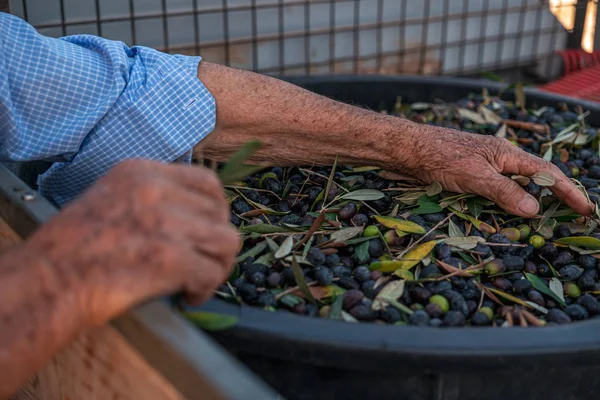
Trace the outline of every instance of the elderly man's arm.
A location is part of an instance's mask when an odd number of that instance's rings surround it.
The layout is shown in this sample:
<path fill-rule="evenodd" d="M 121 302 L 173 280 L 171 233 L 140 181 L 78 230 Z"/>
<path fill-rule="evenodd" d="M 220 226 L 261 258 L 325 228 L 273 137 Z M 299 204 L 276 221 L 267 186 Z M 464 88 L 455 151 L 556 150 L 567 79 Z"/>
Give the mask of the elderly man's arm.
<path fill-rule="evenodd" d="M 288 165 L 309 164 L 330 165 L 337 154 L 342 163 L 374 165 L 408 174 L 428 183 L 439 181 L 446 190 L 479 194 L 492 200 L 511 213 L 529 217 L 538 213 L 538 203 L 517 184 L 501 174 L 531 175 L 538 171 L 549 171 L 558 181 L 552 191 L 578 213 L 588 215 L 592 209 L 586 198 L 554 165 L 520 150 L 505 140 L 419 124 L 348 105 L 314 94 L 283 81 L 252 73 L 203 62 L 198 69 L 199 78 L 215 97 L 217 105 L 217 128 L 199 147 L 205 157 L 220 160 L 251 138 L 259 139 L 264 145 L 253 161 L 271 164 Z"/>
<path fill-rule="evenodd" d="M 238 233 L 229 222 L 229 207 L 215 173 L 206 169 L 137 160 L 122 163 L 85 193 L 82 198 L 71 203 L 23 244 L 0 255 L 0 385 L 0 398 L 7 398 L 29 377 L 62 347 L 81 332 L 104 323 L 131 307 L 152 297 L 183 291 L 188 301 L 198 303 L 212 297 L 212 290 L 228 278 L 239 243 Z"/>

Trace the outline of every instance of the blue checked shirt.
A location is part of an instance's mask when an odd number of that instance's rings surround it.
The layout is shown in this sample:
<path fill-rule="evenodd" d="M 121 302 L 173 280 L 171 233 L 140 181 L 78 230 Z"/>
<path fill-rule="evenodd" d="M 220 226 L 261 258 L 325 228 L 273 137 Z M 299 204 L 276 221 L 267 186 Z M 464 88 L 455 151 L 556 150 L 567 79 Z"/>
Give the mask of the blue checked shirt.
<path fill-rule="evenodd" d="M 209 134 L 215 126 L 216 112 L 214 98 L 197 77 L 197 67 L 202 58 L 167 54 L 142 46 L 128 47 L 122 42 L 107 40 L 92 35 L 78 35 L 56 39 L 43 36 L 22 19 L 0 12 L 0 162 L 42 160 L 54 162 L 48 171 L 39 177 L 38 184 L 42 195 L 60 206 L 70 201 L 118 162 L 130 158 L 143 158 L 166 162 L 189 158 L 192 147 Z"/>

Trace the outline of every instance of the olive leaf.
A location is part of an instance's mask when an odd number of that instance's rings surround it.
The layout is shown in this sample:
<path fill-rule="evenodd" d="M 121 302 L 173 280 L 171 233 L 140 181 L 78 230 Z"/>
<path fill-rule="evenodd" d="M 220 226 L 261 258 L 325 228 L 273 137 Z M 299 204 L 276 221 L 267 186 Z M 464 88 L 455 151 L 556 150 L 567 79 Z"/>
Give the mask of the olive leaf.
<path fill-rule="evenodd" d="M 549 146 L 547 150 L 545 152 L 542 158 L 546 161 L 551 161 L 553 157 L 553 147 L 551 146 Z"/>
<path fill-rule="evenodd" d="M 448 226 L 449 235 L 451 238 L 464 237 L 464 235 L 463 233 L 457 225 L 450 219 L 449 222 L 449 228 Z"/>
<path fill-rule="evenodd" d="M 411 221 L 403 220 L 395 218 L 380 216 L 375 216 L 375 219 L 382 225 L 388 228 L 404 232 L 420 234 L 425 234 L 426 230 L 421 226 Z"/>
<path fill-rule="evenodd" d="M 188 319 L 200 328 L 209 331 L 218 331 L 230 328 L 236 325 L 239 321 L 237 317 L 230 315 L 199 311 L 187 311 L 183 313 L 187 319 Z"/>
<path fill-rule="evenodd" d="M 329 285 L 327 286 L 315 286 L 309 287 L 309 290 L 315 299 L 319 300 L 336 296 L 343 295 L 346 291 L 346 290 L 336 285 Z"/>
<path fill-rule="evenodd" d="M 412 103 L 410 107 L 411 107 L 411 110 L 416 111 L 425 111 L 431 108 L 433 106 L 429 103 L 422 102 L 418 102 L 416 103 Z"/>
<path fill-rule="evenodd" d="M 561 299 L 561 304 L 565 304 L 564 297 L 564 292 L 562 283 L 555 277 L 553 277 L 549 282 L 549 288 L 552 292 L 556 294 L 557 297 Z"/>
<path fill-rule="evenodd" d="M 263 184 L 265 180 L 269 178 L 276 179 L 277 179 L 277 177 L 275 173 L 271 172 L 267 172 L 261 176 L 259 183 L 259 188 L 263 189 Z"/>
<path fill-rule="evenodd" d="M 247 251 L 236 258 L 236 262 L 243 262 L 246 258 L 251 257 L 255 257 L 259 254 L 263 252 L 267 247 L 267 243 L 264 241 L 259 243 L 252 248 Z"/>
<path fill-rule="evenodd" d="M 294 243 L 293 237 L 294 236 L 290 235 L 284 241 L 279 248 L 275 253 L 274 256 L 276 259 L 280 259 L 286 257 L 292 251 Z"/>
<path fill-rule="evenodd" d="M 483 211 L 483 204 L 477 199 L 479 198 L 471 198 L 467 199 L 467 204 L 468 210 L 472 213 L 475 218 L 479 218 L 479 217 Z"/>
<path fill-rule="evenodd" d="M 543 314 L 547 314 L 549 310 L 533 302 L 529 301 L 525 301 L 525 303 L 526 303 L 534 309 Z"/>
<path fill-rule="evenodd" d="M 495 136 L 501 138 L 506 138 L 507 131 L 507 127 L 504 123 L 503 125 L 501 125 L 499 129 L 496 131 Z"/>
<path fill-rule="evenodd" d="M 275 258 L 273 253 L 271 252 L 269 252 L 265 254 L 256 259 L 255 263 L 258 264 L 266 265 L 270 265 L 271 263 Z"/>
<path fill-rule="evenodd" d="M 420 198 L 421 198 L 427 194 L 424 192 L 410 192 L 399 197 L 399 201 L 405 204 L 410 205 L 416 205 Z"/>
<path fill-rule="evenodd" d="M 338 156 L 336 153 L 336 155 L 333 166 L 332 166 L 330 174 L 328 178 L 327 185 L 324 194 L 325 201 L 324 199 L 323 203 L 322 208 L 324 208 L 327 201 L 327 197 L 328 197 L 335 174 L 335 172 L 337 165 L 338 160 Z"/>
<path fill-rule="evenodd" d="M 341 315 L 343 304 L 343 297 L 342 295 L 338 295 L 334 300 L 331 306 L 329 317 L 331 319 L 337 320 L 341 319 Z"/>
<path fill-rule="evenodd" d="M 244 233 L 257 233 L 262 234 L 277 233 L 300 232 L 304 231 L 306 229 L 297 228 L 293 228 L 289 226 L 286 227 L 280 226 L 271 225 L 264 223 L 262 224 L 252 225 L 248 225 L 241 228 L 240 227 L 240 231 Z"/>
<path fill-rule="evenodd" d="M 369 257 L 369 251 L 368 253 L 369 247 L 369 243 L 370 242 L 366 241 L 362 243 L 355 247 L 355 254 L 357 258 L 357 260 L 361 263 L 365 262 Z"/>
<path fill-rule="evenodd" d="M 483 232 L 491 233 L 492 234 L 496 233 L 496 229 L 488 224 L 472 216 L 455 210 L 454 212 L 457 216 L 470 222 L 479 230 Z"/>
<path fill-rule="evenodd" d="M 387 307 L 390 303 L 395 301 L 403 295 L 405 286 L 405 280 L 396 280 L 390 282 L 382 288 L 375 298 L 372 304 L 372 310 L 378 311 L 383 309 Z"/>
<path fill-rule="evenodd" d="M 483 116 L 486 122 L 490 124 L 495 124 L 495 125 L 499 124 L 503 122 L 503 120 L 498 114 L 486 107 L 482 105 L 479 109 L 480 112 Z"/>
<path fill-rule="evenodd" d="M 520 175 L 512 175 L 511 178 L 513 180 L 519 184 L 519 185 L 524 186 L 528 185 L 530 183 L 531 179 L 527 177 Z"/>
<path fill-rule="evenodd" d="M 261 142 L 254 140 L 256 141 L 250 141 L 244 144 L 238 151 L 234 153 L 223 167 L 218 173 L 218 177 L 223 185 L 229 184 L 261 170 L 265 168 L 262 166 L 249 166 L 242 164 L 247 160 L 261 147 Z"/>
<path fill-rule="evenodd" d="M 543 171 L 539 171 L 530 177 L 533 181 L 535 183 L 540 186 L 544 187 L 548 186 L 552 186 L 556 183 L 555 179 L 549 172 Z"/>
<path fill-rule="evenodd" d="M 371 201 L 378 200 L 384 197 L 386 195 L 382 192 L 377 190 L 371 189 L 361 189 L 341 195 L 338 199 L 366 201 Z"/>
<path fill-rule="evenodd" d="M 432 197 L 442 192 L 444 190 L 443 189 L 440 183 L 436 182 L 435 182 L 426 187 L 426 195 Z"/>
<path fill-rule="evenodd" d="M 548 207 L 548 208 L 543 214 L 541 219 L 539 220 L 538 227 L 535 232 L 540 232 L 541 228 L 544 227 L 549 220 L 554 214 L 560 205 L 560 201 L 556 201 Z"/>
<path fill-rule="evenodd" d="M 270 250 L 270 251 L 274 253 L 278 251 L 279 247 L 279 245 L 272 239 L 268 237 L 266 237 L 265 240 Z"/>
<path fill-rule="evenodd" d="M 310 303 L 316 304 L 316 300 L 313 296 L 309 289 L 305 280 L 304 274 L 302 270 L 297 261 L 295 255 L 292 258 L 292 266 L 293 272 L 297 285 L 304 296 Z"/>
<path fill-rule="evenodd" d="M 532 306 L 525 301 L 498 289 L 489 287 L 487 289 L 493 293 L 507 300 L 520 305 L 530 308 L 532 308 Z"/>
<path fill-rule="evenodd" d="M 411 211 L 411 215 L 420 215 L 437 213 L 442 211 L 442 209 L 437 203 L 430 200 L 424 196 L 417 201 L 419 207 Z"/>
<path fill-rule="evenodd" d="M 549 296 L 555 299 L 560 305 L 566 306 L 564 298 L 560 297 L 553 291 L 548 287 L 542 279 L 537 276 L 530 273 L 525 273 L 526 277 L 532 284 L 534 288 L 540 292 Z"/>
<path fill-rule="evenodd" d="M 334 240 L 334 242 L 346 242 L 351 239 L 363 232 L 364 228 L 362 227 L 351 227 L 349 228 L 341 229 L 341 230 L 333 232 L 330 237 L 331 240 Z"/>
<path fill-rule="evenodd" d="M 576 236 L 572 237 L 561 238 L 554 241 L 555 244 L 580 247 L 593 250 L 600 250 L 600 240 L 596 238 L 588 236 Z"/>
<path fill-rule="evenodd" d="M 458 112 L 460 116 L 473 122 L 477 124 L 485 125 L 486 123 L 485 119 L 478 113 L 464 108 L 458 108 Z"/>
<path fill-rule="evenodd" d="M 485 242 L 485 239 L 478 237 L 472 236 L 467 237 L 454 237 L 448 238 L 441 240 L 445 243 L 450 246 L 457 247 L 466 250 L 470 250 L 476 247 L 480 243 Z"/>
<path fill-rule="evenodd" d="M 359 321 L 350 314 L 345 311 L 342 310 L 340 313 L 342 320 L 346 322 L 357 323 Z"/>
<path fill-rule="evenodd" d="M 388 264 L 383 264 L 379 265 L 374 269 L 384 272 L 392 272 L 398 269 L 407 269 L 407 270 L 412 268 L 421 262 L 421 260 L 428 256 L 435 246 L 437 242 L 436 239 L 428 242 L 421 244 L 414 249 L 406 253 L 401 259 L 389 262 Z M 381 263 L 385 263 L 385 261 L 381 261 Z"/>

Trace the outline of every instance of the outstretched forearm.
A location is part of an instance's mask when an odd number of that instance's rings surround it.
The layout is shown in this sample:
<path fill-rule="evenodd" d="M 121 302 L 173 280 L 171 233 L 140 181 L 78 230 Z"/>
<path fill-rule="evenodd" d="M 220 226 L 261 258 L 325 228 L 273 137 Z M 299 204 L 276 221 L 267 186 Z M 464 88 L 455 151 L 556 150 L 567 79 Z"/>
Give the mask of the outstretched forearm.
<path fill-rule="evenodd" d="M 20 245 L 3 254 L 0 258 L 0 372 L 0 398 L 7 398 L 55 353 L 78 333 L 83 326 L 79 318 L 76 295 L 67 288 L 68 284 L 57 276 L 51 265 L 47 264 L 39 254 L 31 251 L 30 245 Z"/>
<path fill-rule="evenodd" d="M 411 153 L 407 151 L 417 132 L 412 122 L 347 105 L 313 93 L 284 81 L 253 73 L 202 62 L 199 68 L 199 77 L 216 99 L 217 109 L 217 125 L 215 132 L 197 146 L 205 158 L 222 161 L 249 139 L 259 139 L 263 146 L 252 161 L 275 165 L 295 165 L 302 164 L 331 165 L 337 153 L 340 162 L 350 164 L 366 164 L 397 169 L 399 165 L 410 162 Z"/>
<path fill-rule="evenodd" d="M 427 183 L 439 182 L 445 190 L 478 194 L 492 200 L 511 214 L 529 217 L 536 215 L 539 208 L 538 202 L 507 176 L 515 174 L 529 176 L 541 171 L 547 171 L 555 178 L 556 184 L 550 189 L 574 210 L 588 216 L 594 207 L 558 168 L 513 146 L 507 140 L 421 124 L 348 105 L 315 94 L 283 81 L 252 73 L 203 62 L 198 66 L 198 76 L 215 98 L 217 119 L 216 129 L 194 149 L 204 158 L 222 161 L 249 139 L 258 139 L 263 145 L 251 161 L 269 165 L 330 165 L 337 154 L 342 164 L 376 166 L 405 173 Z"/>

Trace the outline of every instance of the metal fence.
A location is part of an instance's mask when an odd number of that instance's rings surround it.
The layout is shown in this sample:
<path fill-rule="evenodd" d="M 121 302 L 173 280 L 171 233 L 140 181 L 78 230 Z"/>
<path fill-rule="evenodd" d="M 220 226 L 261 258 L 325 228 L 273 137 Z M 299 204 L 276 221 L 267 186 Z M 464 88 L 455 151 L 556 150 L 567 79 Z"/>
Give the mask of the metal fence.
<path fill-rule="evenodd" d="M 567 47 L 571 38 L 580 31 L 570 34 L 553 14 L 549 6 L 585 9 L 587 1 L 493 0 L 78 0 L 10 0 L 11 12 L 26 19 L 43 34 L 54 36 L 88 33 L 133 44 L 149 46 L 169 52 L 202 55 L 206 60 L 269 74 L 375 73 L 439 75 L 463 75 L 527 65 Z M 579 12 L 578 26 L 583 23 Z"/>

